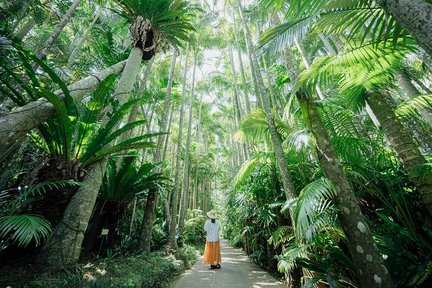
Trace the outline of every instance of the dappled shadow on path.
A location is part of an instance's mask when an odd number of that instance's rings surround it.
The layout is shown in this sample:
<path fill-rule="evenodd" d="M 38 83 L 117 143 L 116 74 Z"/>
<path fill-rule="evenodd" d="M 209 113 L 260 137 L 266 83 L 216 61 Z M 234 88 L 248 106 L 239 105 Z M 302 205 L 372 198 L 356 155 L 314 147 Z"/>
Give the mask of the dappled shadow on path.
<path fill-rule="evenodd" d="M 181 278 L 176 284 L 175 288 L 191 288 L 214 287 L 222 287 L 226 288 L 230 287 L 239 288 L 245 288 L 250 287 L 255 288 L 278 287 L 286 287 L 271 277 L 268 273 L 249 261 L 247 257 L 238 249 L 233 248 L 224 240 L 221 241 L 222 259 L 222 269 L 212 270 L 206 265 L 202 264 L 202 256 L 191 270 L 186 271 Z"/>

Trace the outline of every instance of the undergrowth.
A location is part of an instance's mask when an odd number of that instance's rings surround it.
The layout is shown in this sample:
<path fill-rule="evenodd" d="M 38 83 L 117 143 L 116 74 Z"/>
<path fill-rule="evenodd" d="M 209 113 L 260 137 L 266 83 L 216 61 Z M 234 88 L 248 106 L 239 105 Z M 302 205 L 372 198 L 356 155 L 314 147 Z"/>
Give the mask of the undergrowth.
<path fill-rule="evenodd" d="M 170 255 L 166 256 L 159 252 L 155 252 L 148 254 L 143 254 L 124 256 L 119 256 L 103 259 L 86 264 L 75 266 L 75 268 L 54 273 L 41 272 L 31 266 L 15 268 L 11 267 L 3 267 L 0 271 L 1 276 L 0 283 L 0 287 L 27 288 L 49 287 L 56 288 L 64 287 L 73 288 L 95 288 L 116 287 L 166 288 L 171 287 L 176 278 L 187 268 L 191 266 L 196 262 L 198 253 L 193 247 L 185 245 L 185 246 L 176 250 L 174 255 Z"/>

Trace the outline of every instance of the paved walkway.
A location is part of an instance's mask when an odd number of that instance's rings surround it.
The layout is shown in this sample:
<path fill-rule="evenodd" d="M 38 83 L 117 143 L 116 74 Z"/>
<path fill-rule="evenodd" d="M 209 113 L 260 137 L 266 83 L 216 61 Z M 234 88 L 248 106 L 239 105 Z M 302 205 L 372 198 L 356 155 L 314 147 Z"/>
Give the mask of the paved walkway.
<path fill-rule="evenodd" d="M 222 258 L 221 269 L 211 270 L 210 271 L 209 266 L 202 264 L 203 259 L 201 256 L 192 268 L 192 269 L 185 272 L 178 281 L 175 286 L 175 288 L 205 288 L 209 287 L 214 288 L 261 288 L 272 287 L 279 288 L 286 287 L 276 280 L 265 271 L 258 266 L 250 262 L 247 257 L 242 253 L 240 249 L 236 249 L 231 247 L 225 239 L 221 241 Z"/>

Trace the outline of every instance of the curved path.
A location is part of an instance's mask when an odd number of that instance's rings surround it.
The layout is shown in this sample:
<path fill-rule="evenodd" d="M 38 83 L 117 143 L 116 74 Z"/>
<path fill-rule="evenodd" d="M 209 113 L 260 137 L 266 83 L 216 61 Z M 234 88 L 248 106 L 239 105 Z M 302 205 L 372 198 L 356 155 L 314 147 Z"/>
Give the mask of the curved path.
<path fill-rule="evenodd" d="M 265 271 L 258 266 L 250 262 L 247 257 L 242 253 L 240 249 L 236 249 L 231 247 L 226 240 L 221 240 L 222 260 L 222 269 L 209 270 L 209 266 L 202 264 L 203 257 L 201 256 L 191 270 L 187 270 L 176 283 L 175 288 L 202 288 L 207 287 L 216 288 L 263 288 L 270 287 L 278 288 L 287 287 L 281 284 L 283 283 L 277 281 Z"/>

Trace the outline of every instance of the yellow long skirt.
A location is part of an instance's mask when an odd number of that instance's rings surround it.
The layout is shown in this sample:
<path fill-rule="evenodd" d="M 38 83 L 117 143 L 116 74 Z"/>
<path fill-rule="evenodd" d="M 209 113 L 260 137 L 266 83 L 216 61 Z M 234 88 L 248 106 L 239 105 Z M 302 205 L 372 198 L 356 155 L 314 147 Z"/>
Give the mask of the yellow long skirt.
<path fill-rule="evenodd" d="M 220 243 L 219 241 L 215 242 L 210 242 L 206 241 L 204 252 L 204 264 L 215 265 L 221 263 L 221 256 Z"/>

